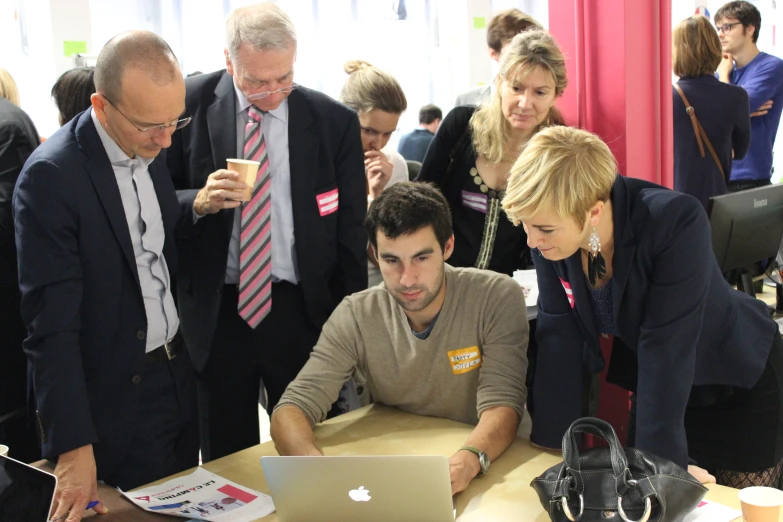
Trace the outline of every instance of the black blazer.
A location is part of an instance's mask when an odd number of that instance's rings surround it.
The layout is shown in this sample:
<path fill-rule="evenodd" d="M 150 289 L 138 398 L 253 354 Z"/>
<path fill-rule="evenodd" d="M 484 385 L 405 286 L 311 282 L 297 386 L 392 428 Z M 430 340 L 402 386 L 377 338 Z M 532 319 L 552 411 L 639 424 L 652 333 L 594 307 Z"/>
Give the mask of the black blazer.
<path fill-rule="evenodd" d="M 308 313 L 314 327 L 320 329 L 342 298 L 367 287 L 366 236 L 363 226 L 366 204 L 364 162 L 357 114 L 323 94 L 301 87 L 290 93 L 288 130 L 295 245 L 301 287 L 304 293 Z M 191 124 L 174 135 L 167 161 L 184 212 L 191 212 L 195 195 L 205 184 L 209 174 L 226 166 L 226 159 L 236 157 L 236 102 L 232 77 L 223 70 L 186 79 L 186 112 L 193 117 Z M 179 243 L 182 261 L 178 274 L 178 299 L 182 328 L 195 368 L 201 371 L 206 364 L 216 325 L 234 216 L 232 209 L 203 217 L 193 226 L 183 228 Z M 315 196 L 334 189 L 339 191 L 339 208 L 337 212 L 321 217 Z"/>
<path fill-rule="evenodd" d="M 32 154 L 20 175 L 13 200 L 23 317 L 29 332 L 23 346 L 28 358 L 28 381 L 34 399 L 44 458 L 55 459 L 64 452 L 93 443 L 99 478 L 112 474 L 127 452 L 133 417 L 140 396 L 132 378 L 141 372 L 144 362 L 147 323 L 145 310 L 130 233 L 114 172 L 88 110 L 61 128 Z M 149 172 L 155 188 L 166 233 L 163 252 L 169 269 L 173 273 L 178 262 L 173 232 L 180 217 L 180 208 L 163 157 L 150 163 Z"/>
<path fill-rule="evenodd" d="M 40 142 L 39 136 L 33 122 L 23 110 L 5 98 L 0 97 L 0 296 L 9 292 L 18 293 L 18 283 L 12 214 L 12 196 L 13 190 L 24 163 Z"/>
<path fill-rule="evenodd" d="M 721 274 L 712 251 L 710 229 L 707 216 L 696 199 L 644 181 L 617 176 L 611 194 L 614 216 L 615 250 L 613 260 L 613 314 L 619 334 L 615 338 L 608 379 L 637 393 L 636 446 L 686 466 L 688 451 L 684 426 L 685 410 L 693 385 L 726 385 L 750 389 L 759 379 L 765 366 L 777 327 L 761 302 L 731 288 Z M 582 383 L 584 367 L 595 373 L 603 368 L 592 304 L 579 252 L 562 261 L 549 261 L 533 251 L 539 285 L 537 340 L 539 347 L 534 396 L 535 402 L 531 440 L 546 447 L 558 447 L 569 424 L 582 415 Z"/>

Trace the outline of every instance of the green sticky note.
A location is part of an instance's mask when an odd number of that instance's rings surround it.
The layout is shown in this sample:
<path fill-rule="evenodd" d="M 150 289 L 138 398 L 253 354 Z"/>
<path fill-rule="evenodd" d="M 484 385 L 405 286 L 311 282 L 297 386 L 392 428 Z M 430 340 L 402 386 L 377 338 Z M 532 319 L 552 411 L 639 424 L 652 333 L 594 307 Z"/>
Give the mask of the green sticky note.
<path fill-rule="evenodd" d="M 476 29 L 484 29 L 486 26 L 486 21 L 485 17 L 473 17 L 473 27 Z"/>
<path fill-rule="evenodd" d="M 85 54 L 87 51 L 87 41 L 64 41 L 64 55 L 67 57 L 77 54 Z"/>

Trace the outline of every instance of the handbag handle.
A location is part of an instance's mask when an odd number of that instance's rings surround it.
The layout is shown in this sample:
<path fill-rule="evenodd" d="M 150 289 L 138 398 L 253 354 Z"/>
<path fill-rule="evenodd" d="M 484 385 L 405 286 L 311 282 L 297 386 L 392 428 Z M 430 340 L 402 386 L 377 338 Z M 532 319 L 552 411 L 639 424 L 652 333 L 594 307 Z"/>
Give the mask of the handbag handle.
<path fill-rule="evenodd" d="M 727 184 L 729 181 L 726 177 L 723 167 L 708 137 L 696 115 L 695 110 L 688 100 L 684 93 L 678 84 L 673 84 L 686 107 L 686 112 L 689 116 L 692 124 L 702 159 L 705 157 L 704 149 L 702 144 L 702 140 L 707 147 L 722 176 Z"/>
<path fill-rule="evenodd" d="M 612 426 L 603 420 L 595 418 L 582 418 L 573 422 L 563 438 L 562 447 L 565 462 L 569 473 L 575 481 L 574 488 L 581 495 L 584 491 L 584 482 L 582 478 L 576 433 L 589 433 L 606 441 L 609 446 L 610 459 L 614 476 L 624 484 L 628 467 L 627 458 Z"/>

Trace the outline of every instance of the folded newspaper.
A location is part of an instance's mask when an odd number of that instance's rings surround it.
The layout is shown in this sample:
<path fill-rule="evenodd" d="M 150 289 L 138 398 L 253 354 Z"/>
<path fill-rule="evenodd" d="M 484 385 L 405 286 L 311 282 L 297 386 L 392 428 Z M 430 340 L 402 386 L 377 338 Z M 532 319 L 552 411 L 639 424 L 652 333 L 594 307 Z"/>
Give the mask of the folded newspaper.
<path fill-rule="evenodd" d="M 129 500 L 146 511 L 189 519 L 222 522 L 250 522 L 274 512 L 275 508 L 271 497 L 227 480 L 200 467 L 191 474 L 170 480 L 160 485 L 129 492 L 119 491 Z"/>

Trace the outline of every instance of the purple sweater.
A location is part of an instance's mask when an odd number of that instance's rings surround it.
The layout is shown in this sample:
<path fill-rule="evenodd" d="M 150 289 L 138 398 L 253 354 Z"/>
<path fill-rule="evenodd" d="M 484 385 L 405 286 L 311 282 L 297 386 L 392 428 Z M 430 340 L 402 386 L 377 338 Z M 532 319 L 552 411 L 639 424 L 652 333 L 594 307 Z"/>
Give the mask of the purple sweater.
<path fill-rule="evenodd" d="M 736 68 L 730 75 L 730 83 L 744 88 L 748 94 L 751 112 L 757 111 L 763 103 L 769 100 L 773 100 L 773 106 L 765 116 L 751 117 L 751 136 L 750 147 L 746 156 L 742 159 L 734 161 L 730 180 L 759 180 L 770 179 L 772 172 L 772 151 L 783 108 L 783 60 L 765 53 L 761 51 L 746 67 Z"/>

